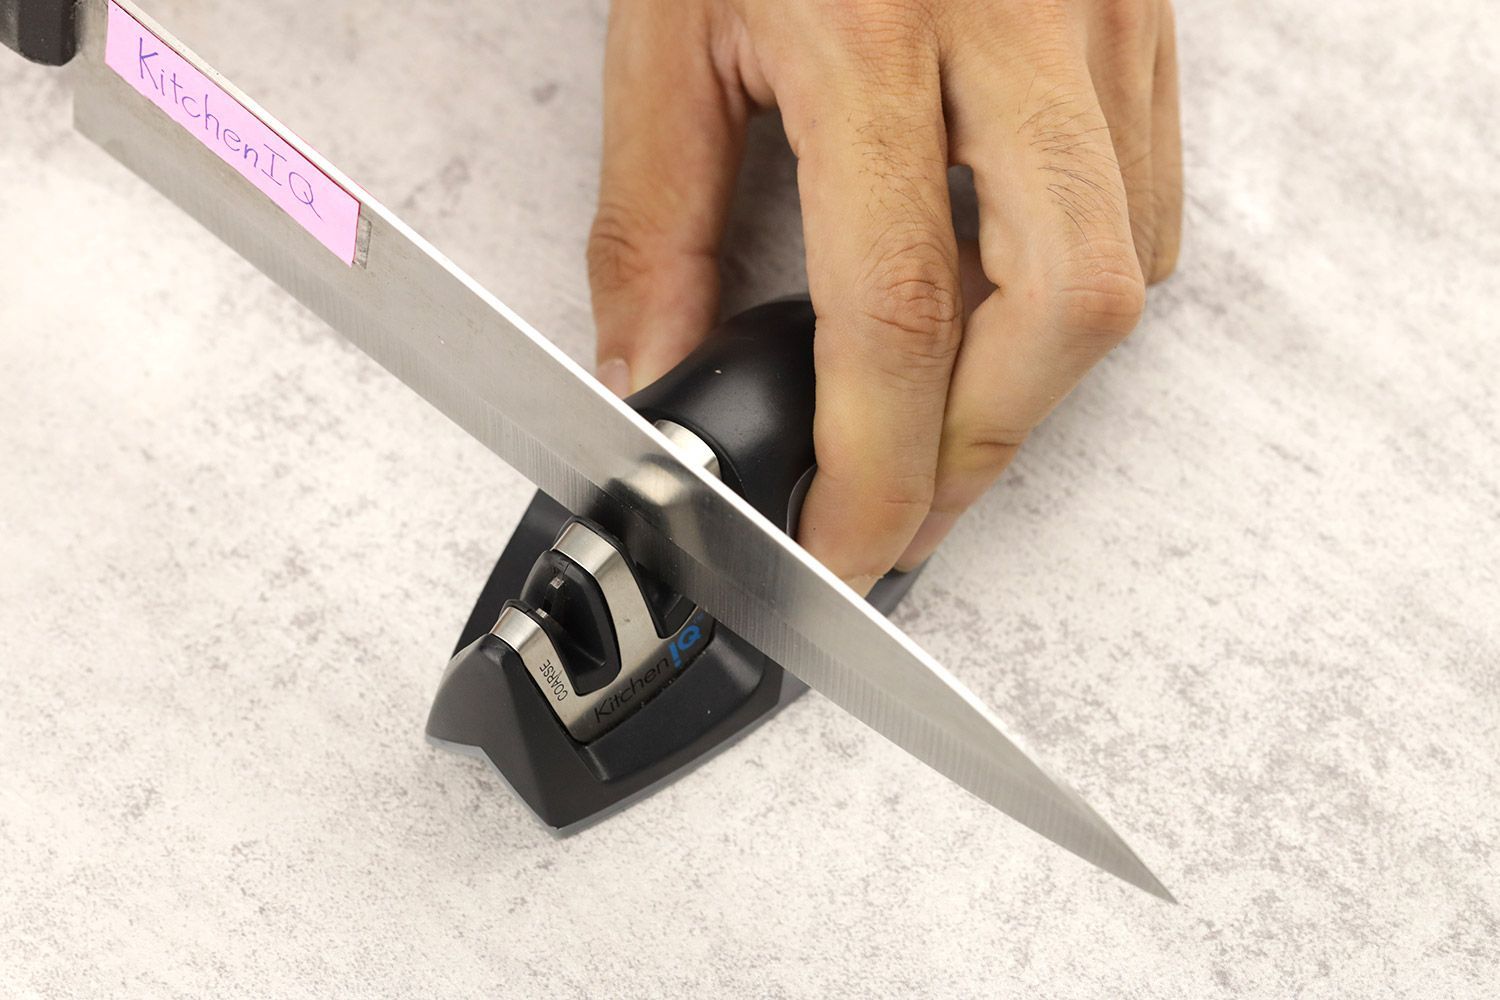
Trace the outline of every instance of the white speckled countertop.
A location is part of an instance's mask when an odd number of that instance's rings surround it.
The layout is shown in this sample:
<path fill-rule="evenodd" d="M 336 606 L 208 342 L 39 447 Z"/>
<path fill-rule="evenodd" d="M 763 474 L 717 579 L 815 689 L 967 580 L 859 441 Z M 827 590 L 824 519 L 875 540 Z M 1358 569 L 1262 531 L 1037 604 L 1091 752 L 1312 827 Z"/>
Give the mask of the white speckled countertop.
<path fill-rule="evenodd" d="M 1181 2 L 1189 198 L 1182 270 L 1154 295 L 1144 326 L 1065 404 L 937 558 L 898 619 L 1114 820 L 1183 902 L 1170 908 L 1095 873 L 934 776 L 815 696 L 683 780 L 580 836 L 554 841 L 481 763 L 427 747 L 421 728 L 446 652 L 531 488 L 70 127 L 61 77 L 0 58 L 0 786 L 0 992 L 15 996 L 939 996 L 943 997 L 1492 996 L 1500 973 L 1500 220 L 1500 18 L 1491 2 Z M 569 351 L 587 357 L 591 335 L 581 251 L 594 189 L 604 2 L 428 2 L 414 25 L 396 0 L 154 0 L 156 16 Z M 744 185 L 729 274 L 738 305 L 802 286 L 790 162 L 767 121 Z"/>

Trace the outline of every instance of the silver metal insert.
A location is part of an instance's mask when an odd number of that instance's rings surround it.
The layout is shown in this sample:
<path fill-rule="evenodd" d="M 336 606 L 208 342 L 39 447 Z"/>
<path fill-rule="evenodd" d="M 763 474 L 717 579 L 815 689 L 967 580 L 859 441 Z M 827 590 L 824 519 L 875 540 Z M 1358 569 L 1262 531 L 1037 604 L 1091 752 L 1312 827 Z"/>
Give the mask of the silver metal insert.
<path fill-rule="evenodd" d="M 514 650 L 561 722 L 576 741 L 589 742 L 629 716 L 697 656 L 712 634 L 714 622 L 700 610 L 689 616 L 675 634 L 663 639 L 653 639 L 649 648 L 625 656 L 622 672 L 602 689 L 580 696 L 563 666 L 563 661 L 547 633 L 532 615 L 512 605 L 505 607 L 491 632 Z"/>
<path fill-rule="evenodd" d="M 552 548 L 575 563 L 593 577 L 602 592 L 613 623 L 624 669 L 650 656 L 661 644 L 649 609 L 632 571 L 616 548 L 582 523 L 572 522 L 564 528 Z"/>
<path fill-rule="evenodd" d="M 631 568 L 616 547 L 583 523 L 573 522 L 564 527 L 552 549 L 574 562 L 596 580 L 613 623 L 622 666 L 619 674 L 603 688 L 581 696 L 569 686 L 571 699 L 551 702 L 570 733 L 580 741 L 590 740 L 630 715 L 689 662 L 713 628 L 712 620 L 696 608 L 674 635 L 658 636 L 652 615 Z M 528 669 L 546 693 L 546 670 L 528 662 Z"/>
<path fill-rule="evenodd" d="M 719 461 L 713 449 L 691 430 L 670 420 L 661 419 L 655 422 L 654 426 L 675 447 L 682 452 L 682 456 L 685 462 L 702 468 L 717 478 L 722 478 Z"/>
<path fill-rule="evenodd" d="M 558 717 L 571 731 L 579 718 L 587 714 L 587 707 L 582 705 L 562 664 L 562 660 L 550 638 L 540 625 L 528 614 L 513 606 L 507 606 L 502 611 L 491 633 L 511 647 L 519 656 Z"/>

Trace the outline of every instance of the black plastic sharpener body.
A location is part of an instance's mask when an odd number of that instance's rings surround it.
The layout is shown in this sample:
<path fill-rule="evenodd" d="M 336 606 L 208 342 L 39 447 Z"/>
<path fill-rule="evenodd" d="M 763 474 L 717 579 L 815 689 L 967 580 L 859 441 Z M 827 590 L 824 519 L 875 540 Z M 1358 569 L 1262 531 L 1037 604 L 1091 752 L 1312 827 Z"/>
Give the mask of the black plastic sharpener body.
<path fill-rule="evenodd" d="M 482 591 L 440 685 L 426 726 L 430 739 L 485 755 L 544 823 L 559 829 L 581 824 L 637 797 L 736 737 L 805 690 L 805 685 L 766 656 L 633 567 L 626 546 L 582 512 L 577 516 L 539 492 L 530 504 Z M 708 448 L 721 478 L 769 520 L 791 532 L 813 467 L 813 311 L 804 298 L 758 306 L 723 323 L 687 360 L 627 401 L 646 419 L 691 435 Z M 618 551 L 631 576 L 615 571 L 609 594 L 560 540 L 581 535 L 608 558 Z M 616 606 L 620 587 L 640 592 L 655 633 L 627 641 L 640 624 L 623 620 Z M 916 574 L 891 574 L 878 583 L 868 599 L 888 613 L 905 594 Z"/>

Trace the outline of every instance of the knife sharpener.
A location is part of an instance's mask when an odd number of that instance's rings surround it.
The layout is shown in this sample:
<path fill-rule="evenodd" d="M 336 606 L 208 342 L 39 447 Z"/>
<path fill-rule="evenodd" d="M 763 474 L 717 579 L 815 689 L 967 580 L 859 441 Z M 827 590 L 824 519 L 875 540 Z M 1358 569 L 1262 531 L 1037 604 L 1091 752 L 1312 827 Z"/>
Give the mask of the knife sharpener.
<path fill-rule="evenodd" d="M 706 498 L 651 448 L 612 464 L 627 470 L 597 511 L 567 510 L 537 495 L 486 586 L 438 692 L 427 726 L 432 739 L 486 756 L 544 821 L 562 830 L 601 817 L 721 746 L 805 689 L 789 673 L 633 563 L 630 538 L 650 561 L 685 557 L 650 532 L 630 512 L 662 516 L 670 537 L 686 542 L 697 528 L 692 505 Z M 722 479 L 761 513 L 792 532 L 812 467 L 812 311 L 805 300 L 766 305 L 729 321 L 677 369 L 628 400 L 688 457 Z M 301 275 L 269 247 L 264 227 L 235 223 L 197 198 L 204 192 L 144 147 L 132 130 L 163 126 L 137 105 L 112 104 L 106 67 L 129 84 L 129 74 L 110 62 L 106 45 L 101 65 L 87 65 L 75 88 L 75 121 L 84 133 L 171 196 L 214 232 L 409 384 L 440 371 L 390 343 L 404 332 L 425 330 L 431 314 L 422 295 L 369 305 L 370 281 L 431 283 L 459 294 L 475 335 L 496 322 L 495 307 L 381 208 L 326 175 L 362 215 L 370 209 L 369 239 L 392 239 L 412 253 L 361 261 L 371 269 L 352 280 L 319 257 L 328 286 Z M 907 738 L 914 718 L 883 684 L 864 689 L 906 719 L 891 738 L 974 793 L 1098 866 L 1170 902 L 1173 897 L 1110 826 L 1014 745 L 969 694 L 940 673 L 917 673 L 898 688 L 921 698 L 915 677 L 941 681 L 939 702 L 980 729 L 914 749 Z M 65 65 L 77 52 L 77 22 L 98 30 L 113 15 L 142 42 L 153 33 L 127 9 L 95 0 L 0 0 L 0 43 L 39 63 Z M 555 359 L 531 357 L 541 346 L 522 328 L 501 376 L 511 403 L 553 411 L 558 384 Z M 589 497 L 588 479 L 558 474 L 557 453 L 573 449 L 576 424 L 530 421 L 539 449 L 495 447 L 573 497 Z M 305 147 L 216 83 L 217 74 L 159 36 L 187 75 L 246 114 L 248 124 L 301 155 Z M 243 201 L 244 216 L 284 229 L 294 213 L 255 178 L 248 178 L 277 204 Z M 869 600 L 887 612 L 902 597 L 912 577 L 891 575 L 876 585 Z M 324 232 L 298 219 L 298 225 L 345 261 L 347 232 Z M 505 426 L 451 416 L 492 446 Z M 616 420 L 599 398 L 582 394 L 573 405 Z M 129 85 L 161 109 L 165 89 Z M 709 553 L 714 570 L 733 569 L 734 553 Z M 179 151 L 205 139 L 185 139 L 167 128 Z M 629 434 L 616 434 L 617 446 L 634 447 Z M 830 615 L 849 609 L 824 601 Z"/>
<path fill-rule="evenodd" d="M 560 830 L 584 824 L 640 796 L 729 742 L 807 689 L 803 683 L 695 605 L 644 573 L 631 559 L 628 547 L 585 513 L 574 514 L 538 491 L 481 591 L 442 680 L 426 725 L 432 741 L 487 758 L 544 823 Z M 813 309 L 805 298 L 763 304 L 726 321 L 677 367 L 626 402 L 775 524 L 792 533 L 813 468 Z M 894 608 L 915 580 L 916 571 L 886 575 L 867 598 L 884 613 Z"/>

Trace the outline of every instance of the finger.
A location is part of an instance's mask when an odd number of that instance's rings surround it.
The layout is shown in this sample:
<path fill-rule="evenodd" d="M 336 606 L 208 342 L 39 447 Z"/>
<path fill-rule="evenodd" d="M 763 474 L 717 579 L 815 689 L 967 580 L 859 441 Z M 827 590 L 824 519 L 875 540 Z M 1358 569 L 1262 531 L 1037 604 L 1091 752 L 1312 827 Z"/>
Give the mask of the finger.
<path fill-rule="evenodd" d="M 957 254 L 948 199 L 946 141 L 935 50 L 919 25 L 901 25 L 839 41 L 815 67 L 818 76 L 777 88 L 789 135 L 798 156 L 810 292 L 818 317 L 815 344 L 817 391 L 814 434 L 819 466 L 802 510 L 798 539 L 814 554 L 861 593 L 892 566 L 927 512 L 933 488 L 944 404 L 961 327 Z"/>
<path fill-rule="evenodd" d="M 1089 5 L 1093 16 L 1088 37 L 1088 62 L 1091 78 L 1108 129 L 1122 176 L 1133 238 L 1143 274 L 1152 273 L 1159 239 L 1153 152 L 1153 74 L 1158 52 L 1159 20 L 1162 0 L 1116 0 L 1110 3 Z"/>
<path fill-rule="evenodd" d="M 589 238 L 588 255 L 601 381 L 622 395 L 649 383 L 673 366 L 709 332 L 716 318 L 719 284 L 717 257 L 743 145 L 748 111 L 743 94 L 725 83 L 714 63 L 712 34 L 719 30 L 708 4 L 691 0 L 663 4 L 649 0 L 618 0 L 612 10 L 605 63 L 603 160 L 598 209 Z"/>
<path fill-rule="evenodd" d="M 927 557 L 959 516 L 994 482 L 1026 437 L 1096 361 L 1136 325 L 1145 295 L 1120 168 L 1081 51 L 1060 70 L 1050 58 L 1045 72 L 1001 59 L 956 64 L 948 87 L 957 96 L 950 125 L 959 158 L 972 166 L 980 206 L 982 263 L 996 290 L 976 309 L 967 326 L 949 394 L 932 511 L 897 564 L 908 569 Z M 1002 66 L 1002 71 L 977 72 L 979 66 Z"/>
<path fill-rule="evenodd" d="M 1152 110 L 1153 181 L 1155 198 L 1157 243 L 1154 264 L 1147 276 L 1151 282 L 1164 280 L 1175 268 L 1180 250 L 1183 206 L 1183 175 L 1179 88 L 1174 15 L 1170 1 L 1161 0 L 1157 51 L 1153 85 Z"/>
<path fill-rule="evenodd" d="M 939 472 L 934 483 L 934 504 L 895 566 L 903 571 L 912 569 L 927 557 L 951 529 L 959 514 L 937 508 L 938 503 L 949 504 L 947 492 L 944 487 L 942 447 L 940 443 L 939 454 Z M 962 292 L 963 322 L 967 327 L 977 306 L 989 299 L 996 289 L 984 271 L 978 242 L 970 239 L 958 239 L 960 285 Z M 1003 464 L 997 456 L 992 456 L 994 476 L 998 476 Z M 981 493 L 993 479 L 992 475 L 983 483 Z M 1007 453 L 1003 462 L 1010 461 Z M 967 507 L 972 501 L 961 505 Z"/>

